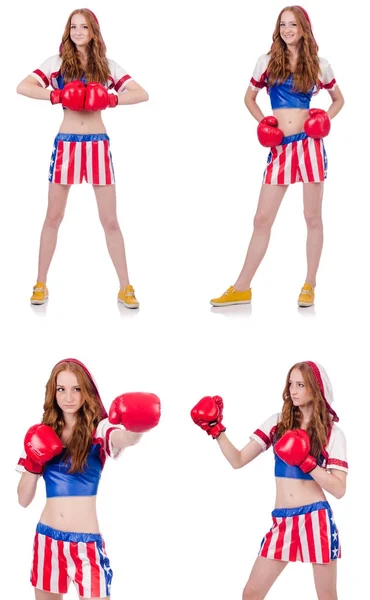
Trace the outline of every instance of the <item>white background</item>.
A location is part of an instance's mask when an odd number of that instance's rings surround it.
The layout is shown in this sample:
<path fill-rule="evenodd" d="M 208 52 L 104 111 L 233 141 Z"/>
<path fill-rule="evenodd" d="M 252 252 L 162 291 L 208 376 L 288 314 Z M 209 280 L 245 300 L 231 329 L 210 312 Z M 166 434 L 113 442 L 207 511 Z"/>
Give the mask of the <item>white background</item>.
<path fill-rule="evenodd" d="M 17 505 L 15 466 L 27 428 L 41 418 L 45 384 L 55 362 L 69 355 L 81 359 L 94 374 L 107 408 L 117 394 L 132 390 L 149 390 L 162 397 L 162 423 L 119 460 L 106 466 L 98 499 L 100 520 L 114 572 L 112 598 L 219 600 L 239 598 L 270 520 L 274 499 L 273 460 L 271 451 L 242 471 L 232 471 L 214 442 L 192 424 L 188 411 L 203 394 L 222 394 L 225 402 L 224 421 L 230 438 L 239 448 L 269 415 L 280 410 L 286 373 L 299 360 L 319 360 L 328 370 L 335 392 L 335 406 L 348 441 L 350 469 L 347 494 L 340 502 L 330 497 L 341 535 L 344 557 L 339 563 L 339 598 L 362 597 L 368 589 L 366 520 L 369 498 L 365 490 L 367 479 L 368 358 L 362 348 L 368 339 L 368 149 L 355 123 L 361 118 L 363 93 L 366 86 L 367 19 L 363 8 L 355 13 L 335 2 L 306 1 L 321 55 L 329 60 L 347 102 L 326 141 L 330 169 L 324 199 L 325 247 L 318 279 L 316 307 L 299 311 L 295 303 L 305 276 L 305 236 L 300 185 L 291 186 L 278 216 L 267 255 L 253 283 L 253 306 L 213 310 L 208 302 L 234 282 L 244 260 L 267 153 L 256 141 L 256 124 L 242 103 L 257 57 L 268 51 L 281 3 L 264 0 L 251 6 L 246 2 L 144 0 L 121 4 L 95 1 L 89 6 L 98 16 L 109 54 L 150 93 L 149 103 L 107 111 L 104 116 L 111 142 L 117 181 L 120 220 L 125 238 L 131 278 L 142 306 L 138 312 L 116 307 L 117 280 L 108 257 L 91 187 L 84 185 L 73 188 L 48 281 L 50 296 L 47 306 L 30 308 L 28 299 L 36 279 L 39 235 L 46 208 L 48 164 L 62 109 L 15 95 L 16 84 L 57 50 L 67 17 L 76 5 L 68 0 L 62 3 L 20 1 L 3 9 L 2 113 L 1 296 L 3 434 L 6 448 L 2 471 L 2 564 L 7 574 L 1 585 L 4 597 L 33 598 L 28 578 L 34 529 L 45 499 L 42 480 L 34 502 L 26 511 Z M 312 600 L 315 596 L 310 565 L 289 565 L 267 598 Z M 326 109 L 331 98 L 323 91 L 312 104 Z M 265 114 L 271 113 L 265 91 L 258 96 Z"/>

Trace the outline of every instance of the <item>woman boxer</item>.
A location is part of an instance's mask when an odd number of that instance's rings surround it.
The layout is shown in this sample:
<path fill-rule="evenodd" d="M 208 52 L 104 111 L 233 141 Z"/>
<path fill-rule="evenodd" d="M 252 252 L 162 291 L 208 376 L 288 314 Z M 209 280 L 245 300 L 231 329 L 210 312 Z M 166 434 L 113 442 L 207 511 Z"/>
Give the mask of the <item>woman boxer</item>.
<path fill-rule="evenodd" d="M 272 226 L 289 184 L 302 182 L 304 211 L 307 228 L 307 269 L 306 280 L 298 299 L 299 306 L 306 307 L 314 304 L 314 292 L 323 243 L 322 204 L 324 183 L 327 173 L 327 162 L 323 139 L 329 133 L 331 121 L 343 107 L 344 101 L 328 61 L 318 57 L 318 48 L 307 12 L 301 6 L 288 6 L 280 12 L 273 35 L 273 43 L 269 53 L 259 57 L 245 97 L 245 104 L 252 115 L 259 123 L 257 130 L 258 138 L 262 145 L 271 148 L 268 158 L 254 221 L 254 228 L 243 268 L 236 282 L 221 297 L 210 300 L 213 306 L 222 306 L 250 303 L 252 298 L 251 282 L 266 252 L 269 243 Z M 319 109 L 309 109 L 312 95 L 323 88 L 328 91 L 332 102 L 327 112 Z M 256 101 L 257 94 L 265 86 L 271 101 L 273 116 L 265 117 Z"/>
<path fill-rule="evenodd" d="M 192 420 L 216 440 L 222 452 L 233 468 L 241 468 L 249 463 L 269 447 L 273 447 L 275 460 L 276 494 L 275 508 L 272 513 L 272 527 L 262 540 L 258 556 L 243 592 L 243 600 L 265 598 L 272 585 L 289 562 L 299 561 L 312 563 L 315 583 L 318 599 L 337 600 L 336 585 L 337 560 L 341 555 L 338 533 L 331 508 L 326 499 L 325 490 L 339 499 L 345 494 L 348 468 L 345 436 L 336 424 L 338 418 L 331 405 L 333 398 L 330 382 L 323 367 L 310 361 L 294 364 L 289 371 L 283 395 L 284 404 L 281 413 L 272 416 L 250 436 L 251 440 L 240 452 L 227 438 L 222 420 L 223 402 L 220 397 L 204 397 L 191 411 Z"/>
<path fill-rule="evenodd" d="M 17 92 L 28 97 L 41 100 L 50 100 L 52 104 L 63 104 L 64 118 L 54 143 L 49 172 L 49 195 L 47 212 L 41 235 L 37 281 L 31 299 L 31 304 L 42 304 L 49 298 L 46 283 L 48 270 L 56 247 L 58 230 L 63 218 L 68 195 L 71 185 L 82 183 L 83 179 L 93 185 L 100 219 L 105 233 L 108 250 L 120 282 L 118 301 L 130 308 L 138 308 L 139 304 L 129 281 L 123 237 L 117 220 L 115 179 L 108 138 L 100 112 L 106 108 L 139 103 L 148 100 L 148 93 L 136 82 L 114 61 L 106 58 L 106 49 L 96 16 L 89 9 L 79 9 L 72 12 L 67 21 L 58 55 L 51 57 L 18 85 Z M 107 89 L 114 89 L 118 94 L 109 93 Z M 50 93 L 49 85 L 54 89 Z"/>
<path fill-rule="evenodd" d="M 55 366 L 47 383 L 42 423 L 32 426 L 25 436 L 24 451 L 16 469 L 23 473 L 18 488 L 19 503 L 25 508 L 32 502 L 40 475 L 45 478 L 47 501 L 36 530 L 33 563 L 31 571 L 31 583 L 35 588 L 36 600 L 61 599 L 68 589 L 70 582 L 74 583 L 80 598 L 106 598 L 110 596 L 112 574 L 103 539 L 100 533 L 96 511 L 96 497 L 102 470 L 107 457 L 118 458 L 124 449 L 137 443 L 143 432 L 157 426 L 160 416 L 160 401 L 154 394 L 134 393 L 121 395 L 113 401 L 108 417 L 95 384 L 87 368 L 75 359 L 65 359 Z"/>

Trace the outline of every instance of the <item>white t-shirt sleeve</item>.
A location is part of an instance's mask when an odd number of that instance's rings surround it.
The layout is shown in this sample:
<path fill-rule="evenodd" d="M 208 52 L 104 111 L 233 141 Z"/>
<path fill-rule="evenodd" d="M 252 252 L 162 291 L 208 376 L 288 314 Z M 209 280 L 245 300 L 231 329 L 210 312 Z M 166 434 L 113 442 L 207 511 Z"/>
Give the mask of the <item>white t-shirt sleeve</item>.
<path fill-rule="evenodd" d="M 27 457 L 25 450 L 23 449 L 20 455 L 20 457 L 16 466 L 16 471 L 22 473 L 27 472 L 27 471 L 24 466 L 24 462 Z"/>
<path fill-rule="evenodd" d="M 267 54 L 260 56 L 257 62 L 251 78 L 249 86 L 255 91 L 260 91 L 263 87 L 267 87 L 267 69 L 270 57 Z"/>
<path fill-rule="evenodd" d="M 273 443 L 273 439 L 277 424 L 279 421 L 280 413 L 276 413 L 270 417 L 257 429 L 254 432 L 250 437 L 250 439 L 257 441 L 261 446 L 263 450 L 267 450 Z"/>
<path fill-rule="evenodd" d="M 62 61 L 60 55 L 55 55 L 50 57 L 45 61 L 36 69 L 30 74 L 36 78 L 39 83 L 45 88 L 52 84 L 52 79 L 56 77 L 59 73 Z"/>
<path fill-rule="evenodd" d="M 126 72 L 124 68 L 119 65 L 114 60 L 108 59 L 108 63 L 110 71 L 110 82 L 109 89 L 113 88 L 117 93 L 121 93 L 125 91 L 125 87 L 129 81 L 132 81 L 132 77 Z"/>
<path fill-rule="evenodd" d="M 119 425 L 113 424 L 109 422 L 108 417 L 99 423 L 94 435 L 93 443 L 100 443 L 105 456 L 108 456 L 114 459 L 118 458 L 122 453 L 124 449 L 118 449 L 113 447 L 111 439 L 111 435 L 113 431 L 118 430 L 125 430 L 124 425 Z"/>
<path fill-rule="evenodd" d="M 348 473 L 347 449 L 346 440 L 344 434 L 340 428 L 335 424 L 334 424 L 331 432 L 328 444 L 326 449 L 328 456 L 326 467 L 327 470 L 335 469 L 343 471 Z"/>
<path fill-rule="evenodd" d="M 320 57 L 319 61 L 320 65 L 319 80 L 319 87 L 327 90 L 332 91 L 336 88 L 337 84 L 332 67 L 326 59 Z"/>

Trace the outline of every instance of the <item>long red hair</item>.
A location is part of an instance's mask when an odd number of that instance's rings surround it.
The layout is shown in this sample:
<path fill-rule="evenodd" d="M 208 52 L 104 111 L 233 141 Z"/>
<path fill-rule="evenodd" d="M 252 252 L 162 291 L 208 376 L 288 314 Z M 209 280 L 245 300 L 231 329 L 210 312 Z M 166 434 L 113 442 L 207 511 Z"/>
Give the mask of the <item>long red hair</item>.
<path fill-rule="evenodd" d="M 76 415 L 76 420 L 72 434 L 66 444 L 66 456 L 70 457 L 71 461 L 71 465 L 70 472 L 82 471 L 86 462 L 87 457 L 92 445 L 92 435 L 96 428 L 102 417 L 102 407 L 96 387 L 82 366 L 73 362 L 66 361 L 58 363 L 53 369 L 46 385 L 46 389 L 44 406 L 43 423 L 52 427 L 58 436 L 61 437 L 65 423 L 63 413 L 56 401 L 57 378 L 59 374 L 64 371 L 69 371 L 75 374 L 82 394 L 83 403 Z"/>
<path fill-rule="evenodd" d="M 88 9 L 75 9 L 68 18 L 63 35 L 60 47 L 60 55 L 62 59 L 61 72 L 66 83 L 74 79 L 81 79 L 84 75 L 88 83 L 92 81 L 107 84 L 110 72 L 106 55 L 106 48 L 96 16 Z M 87 47 L 87 65 L 85 70 L 82 66 L 76 46 L 72 41 L 70 37 L 70 32 L 72 17 L 78 13 L 84 16 L 92 37 Z"/>
<path fill-rule="evenodd" d="M 279 14 L 273 34 L 273 42 L 269 53 L 270 57 L 268 68 L 268 77 L 269 85 L 279 84 L 286 81 L 290 74 L 291 70 L 287 45 L 280 36 L 280 26 L 282 15 L 284 11 L 292 11 L 302 35 L 298 45 L 298 57 L 293 76 L 294 90 L 301 92 L 307 92 L 313 87 L 318 85 L 320 70 L 318 52 L 318 47 L 312 31 L 311 23 L 305 10 L 297 5 L 284 7 Z"/>
<path fill-rule="evenodd" d="M 301 362 L 296 364 L 290 369 L 286 379 L 286 384 L 283 393 L 283 398 L 284 402 L 279 423 L 278 423 L 275 434 L 275 439 L 280 438 L 286 431 L 300 428 L 303 416 L 301 410 L 293 404 L 290 394 L 290 386 L 289 384 L 292 371 L 297 368 L 301 373 L 304 383 L 310 392 L 313 405 L 313 411 L 307 432 L 310 437 L 311 449 L 310 451 L 318 460 L 325 450 L 332 426 L 332 418 L 328 410 L 325 402 L 314 374 L 310 366 L 304 362 Z"/>

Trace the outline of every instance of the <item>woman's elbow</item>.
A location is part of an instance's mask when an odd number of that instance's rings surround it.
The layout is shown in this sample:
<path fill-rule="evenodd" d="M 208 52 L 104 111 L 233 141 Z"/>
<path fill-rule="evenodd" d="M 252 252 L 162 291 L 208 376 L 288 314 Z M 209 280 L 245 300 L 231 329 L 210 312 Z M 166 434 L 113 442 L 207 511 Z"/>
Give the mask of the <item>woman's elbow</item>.
<path fill-rule="evenodd" d="M 19 495 L 18 496 L 18 501 L 19 505 L 23 507 L 23 508 L 27 508 L 30 504 L 32 502 L 32 498 L 26 498 Z"/>
<path fill-rule="evenodd" d="M 343 498 L 346 492 L 346 486 L 343 486 L 334 494 L 337 499 L 339 499 Z"/>
<path fill-rule="evenodd" d="M 145 102 L 149 100 L 149 95 L 147 91 L 145 90 L 143 90 L 142 97 L 142 101 Z"/>
<path fill-rule="evenodd" d="M 22 92 L 23 88 L 22 83 L 23 82 L 19 83 L 16 89 L 16 93 L 19 94 L 23 94 L 23 90 Z"/>

